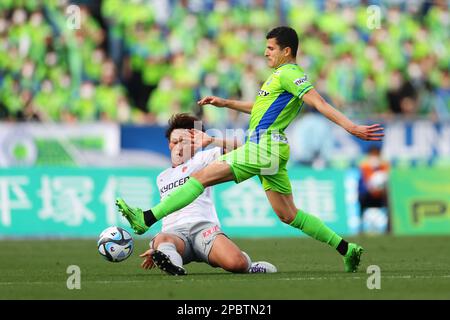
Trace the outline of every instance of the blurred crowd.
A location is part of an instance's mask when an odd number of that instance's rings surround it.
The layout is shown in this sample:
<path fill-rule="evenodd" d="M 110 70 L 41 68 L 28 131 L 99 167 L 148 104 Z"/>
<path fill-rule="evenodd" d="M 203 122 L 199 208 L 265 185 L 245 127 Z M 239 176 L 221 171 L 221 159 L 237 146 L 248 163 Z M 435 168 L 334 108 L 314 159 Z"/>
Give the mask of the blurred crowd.
<path fill-rule="evenodd" d="M 283 24 L 295 27 L 300 37 L 298 63 L 303 67 L 316 88 L 337 108 L 351 117 L 390 117 L 400 115 L 407 117 L 427 117 L 441 120 L 450 119 L 450 46 L 449 1 L 351 1 L 242 0 L 120 0 L 86 1 L 43 0 L 1 0 L 0 8 L 0 119 L 8 121 L 108 121 L 165 124 L 170 115 L 176 112 L 192 112 L 202 116 L 210 125 L 220 127 L 243 127 L 247 122 L 245 116 L 226 109 L 196 107 L 196 102 L 201 96 L 213 94 L 228 98 L 253 100 L 260 86 L 270 72 L 264 59 L 265 35 L 272 27 Z M 78 29 L 73 27 L 77 12 L 67 9 L 72 3 L 78 6 L 81 19 Z"/>

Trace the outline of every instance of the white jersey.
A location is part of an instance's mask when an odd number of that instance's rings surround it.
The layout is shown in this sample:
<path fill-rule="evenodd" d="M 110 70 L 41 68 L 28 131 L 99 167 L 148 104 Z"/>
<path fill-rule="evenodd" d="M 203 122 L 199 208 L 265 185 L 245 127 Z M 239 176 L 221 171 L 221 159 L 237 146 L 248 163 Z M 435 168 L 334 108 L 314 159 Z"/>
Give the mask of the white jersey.
<path fill-rule="evenodd" d="M 217 147 L 207 150 L 198 152 L 188 161 L 174 168 L 169 168 L 162 172 L 157 178 L 157 183 L 160 194 L 161 200 L 171 193 L 176 188 L 186 182 L 191 174 L 202 169 L 215 160 L 221 155 L 221 149 Z M 204 191 L 196 200 L 187 206 L 167 216 L 162 219 L 162 232 L 175 227 L 189 223 L 195 223 L 201 221 L 209 221 L 220 226 L 212 196 L 212 187 L 208 187 Z"/>

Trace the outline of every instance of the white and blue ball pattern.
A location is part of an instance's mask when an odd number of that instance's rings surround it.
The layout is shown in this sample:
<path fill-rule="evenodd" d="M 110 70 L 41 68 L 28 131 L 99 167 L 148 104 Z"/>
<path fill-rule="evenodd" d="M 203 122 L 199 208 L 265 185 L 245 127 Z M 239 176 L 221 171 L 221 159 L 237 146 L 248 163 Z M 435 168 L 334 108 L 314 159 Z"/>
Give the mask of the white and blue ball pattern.
<path fill-rule="evenodd" d="M 129 257 L 133 251 L 134 247 L 134 243 L 132 238 L 130 234 L 125 230 L 117 226 L 113 226 L 106 229 L 100 234 L 99 239 L 97 243 L 99 253 L 107 260 L 113 262 L 119 262 L 123 261 Z"/>

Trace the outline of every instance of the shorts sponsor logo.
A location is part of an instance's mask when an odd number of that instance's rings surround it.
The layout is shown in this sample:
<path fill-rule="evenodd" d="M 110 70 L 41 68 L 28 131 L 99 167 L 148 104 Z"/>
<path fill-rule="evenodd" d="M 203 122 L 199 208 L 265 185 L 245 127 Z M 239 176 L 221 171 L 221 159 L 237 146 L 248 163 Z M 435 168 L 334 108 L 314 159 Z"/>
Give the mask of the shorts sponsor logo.
<path fill-rule="evenodd" d="M 216 225 L 208 229 L 203 232 L 202 233 L 203 237 L 205 238 L 220 230 L 219 226 Z"/>

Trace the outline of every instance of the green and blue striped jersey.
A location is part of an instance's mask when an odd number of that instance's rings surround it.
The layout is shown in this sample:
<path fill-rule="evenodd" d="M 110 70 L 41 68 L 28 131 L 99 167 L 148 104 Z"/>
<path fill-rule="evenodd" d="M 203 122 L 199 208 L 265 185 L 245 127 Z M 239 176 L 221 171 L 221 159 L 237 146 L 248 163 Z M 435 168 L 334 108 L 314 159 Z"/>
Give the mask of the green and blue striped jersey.
<path fill-rule="evenodd" d="M 277 68 L 269 78 L 264 83 L 259 92 L 252 109 L 249 127 L 249 140 L 258 143 L 261 135 L 265 132 L 277 131 L 283 133 L 287 126 L 292 122 L 299 112 L 303 104 L 302 98 L 304 94 L 313 88 L 303 70 L 296 64 L 284 64 Z"/>

